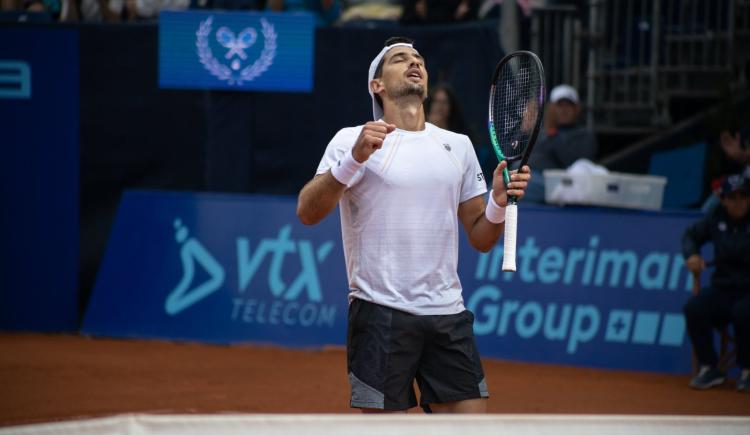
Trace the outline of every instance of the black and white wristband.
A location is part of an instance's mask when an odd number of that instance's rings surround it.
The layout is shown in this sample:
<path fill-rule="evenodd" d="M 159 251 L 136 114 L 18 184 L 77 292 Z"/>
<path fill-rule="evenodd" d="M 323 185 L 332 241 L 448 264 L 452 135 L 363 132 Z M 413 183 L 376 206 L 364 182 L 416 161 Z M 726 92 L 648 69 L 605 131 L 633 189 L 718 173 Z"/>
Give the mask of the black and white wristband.
<path fill-rule="evenodd" d="M 491 189 L 489 196 L 488 203 L 485 212 L 485 216 L 490 223 L 499 224 L 505 221 L 505 207 L 501 207 L 494 201 Z"/>
<path fill-rule="evenodd" d="M 336 180 L 343 184 L 348 186 L 352 180 L 363 166 L 364 164 L 357 161 L 354 158 L 351 151 L 348 151 L 343 158 L 338 161 L 331 169 L 331 173 Z"/>

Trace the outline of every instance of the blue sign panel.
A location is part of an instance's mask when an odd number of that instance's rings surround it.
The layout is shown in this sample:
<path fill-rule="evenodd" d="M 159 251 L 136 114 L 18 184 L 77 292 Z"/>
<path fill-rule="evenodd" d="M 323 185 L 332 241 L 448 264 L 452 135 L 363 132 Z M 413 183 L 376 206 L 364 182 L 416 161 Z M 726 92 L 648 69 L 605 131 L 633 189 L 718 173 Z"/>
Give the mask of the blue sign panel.
<path fill-rule="evenodd" d="M 0 83 L 4 84 L 0 90 L 0 98 L 7 99 L 15 98 L 22 99 L 26 99 L 31 98 L 31 67 L 26 61 L 16 61 L 0 60 Z"/>
<path fill-rule="evenodd" d="M 476 314 L 475 329 L 479 345 L 486 355 L 529 361 L 653 371 L 686 372 L 690 370 L 690 349 L 681 308 L 691 293 L 692 281 L 680 253 L 680 240 L 683 230 L 699 216 L 692 213 L 646 213 L 584 209 L 558 209 L 522 206 L 519 210 L 518 272 L 501 273 L 502 245 L 485 254 L 472 253 L 466 244 L 459 270 L 463 285 L 466 306 Z"/>
<path fill-rule="evenodd" d="M 296 201 L 292 198 L 146 192 L 129 192 L 124 196 L 84 324 L 84 332 L 92 334 L 204 340 L 214 342 L 261 341 L 293 346 L 310 346 L 345 343 L 347 281 L 337 212 L 312 228 L 299 224 L 295 214 Z M 680 233 L 698 215 L 564 209 L 523 205 L 519 225 L 518 273 L 501 273 L 502 245 L 485 255 L 472 249 L 462 234 L 459 270 L 466 306 L 476 314 L 475 330 L 482 355 L 527 361 L 649 371 L 682 372 L 689 370 L 690 352 L 681 306 L 690 294 L 691 283 L 679 252 Z"/>
<path fill-rule="evenodd" d="M 331 216 L 314 228 L 297 223 L 294 200 L 288 198 L 248 197 L 226 195 L 129 192 L 124 195 L 83 325 L 83 332 L 104 335 L 191 339 L 218 342 L 262 341 L 294 346 L 306 346 L 345 342 L 347 280 L 338 228 L 338 216 Z"/>
<path fill-rule="evenodd" d="M 0 33 L 0 116 L 0 202 L 0 311 L 0 329 L 43 331 L 74 331 L 78 325 L 78 297 L 77 292 L 79 187 L 78 32 L 70 29 L 34 28 L 1 28 Z"/>
<path fill-rule="evenodd" d="M 225 89 L 245 91 L 286 91 L 311 92 L 313 83 L 314 17 L 308 13 L 289 13 L 225 12 L 185 12 L 165 11 L 159 15 L 159 84 L 163 88 L 200 89 Z"/>

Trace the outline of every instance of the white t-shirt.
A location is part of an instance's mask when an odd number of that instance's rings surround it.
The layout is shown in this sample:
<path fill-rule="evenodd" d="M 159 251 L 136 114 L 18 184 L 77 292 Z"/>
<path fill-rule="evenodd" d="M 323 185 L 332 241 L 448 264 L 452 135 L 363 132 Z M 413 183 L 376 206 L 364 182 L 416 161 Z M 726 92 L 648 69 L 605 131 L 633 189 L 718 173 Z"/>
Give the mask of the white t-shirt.
<path fill-rule="evenodd" d="M 487 192 L 486 185 L 474 149 L 468 137 L 447 131 L 427 123 L 425 130 L 414 132 L 397 129 L 387 136 L 382 148 L 373 153 L 349 185 L 340 202 L 341 223 L 350 292 L 349 299 L 358 298 L 419 315 L 454 314 L 465 310 L 457 271 L 458 251 L 458 204 Z M 317 174 L 324 174 L 353 148 L 363 126 L 341 129 L 330 142 L 317 170 Z"/>

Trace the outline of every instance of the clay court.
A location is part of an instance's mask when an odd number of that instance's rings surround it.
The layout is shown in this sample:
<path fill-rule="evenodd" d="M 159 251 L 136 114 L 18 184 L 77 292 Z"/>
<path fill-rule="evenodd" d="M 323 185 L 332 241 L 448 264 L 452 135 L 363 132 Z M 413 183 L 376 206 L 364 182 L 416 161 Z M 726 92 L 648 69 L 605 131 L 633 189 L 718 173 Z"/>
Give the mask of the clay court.
<path fill-rule="evenodd" d="M 298 350 L 261 346 L 228 346 L 136 340 L 117 340 L 66 335 L 2 334 L 0 338 L 0 388 L 3 392 L 0 401 L 0 422 L 2 426 L 107 416 L 125 413 L 184 414 L 243 413 L 354 413 L 348 406 L 348 389 L 344 349 Z M 736 392 L 732 381 L 711 391 L 694 391 L 687 388 L 688 377 L 541 365 L 485 359 L 484 365 L 491 394 L 489 412 L 506 414 L 633 414 L 750 416 L 750 395 Z"/>

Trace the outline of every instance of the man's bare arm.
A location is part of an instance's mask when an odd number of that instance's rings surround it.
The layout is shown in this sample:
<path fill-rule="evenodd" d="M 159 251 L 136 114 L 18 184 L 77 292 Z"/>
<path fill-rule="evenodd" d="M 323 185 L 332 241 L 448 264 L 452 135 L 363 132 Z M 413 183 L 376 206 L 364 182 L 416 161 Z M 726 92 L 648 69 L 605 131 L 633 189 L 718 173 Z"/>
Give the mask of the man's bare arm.
<path fill-rule="evenodd" d="M 310 225 L 316 224 L 324 218 L 334 209 L 341 198 L 347 185 L 339 181 L 330 170 L 324 174 L 318 175 L 305 185 L 299 194 L 297 212 L 298 217 L 303 224 Z M 382 147 L 387 134 L 396 129 L 395 125 L 378 122 L 368 122 L 363 127 L 348 157 L 351 163 L 357 162 L 356 165 L 360 165 L 367 161 L 372 154 Z"/>
<path fill-rule="evenodd" d="M 458 210 L 458 216 L 464 227 L 471 245 L 476 249 L 482 252 L 487 252 L 491 250 L 504 230 L 504 222 L 497 224 L 490 222 L 485 215 L 485 202 L 483 196 L 478 196 L 460 204 Z M 529 166 L 524 166 L 519 173 L 512 172 L 510 185 L 507 193 L 502 177 L 502 171 L 507 166 L 504 160 L 497 166 L 493 176 L 493 200 L 501 207 L 505 207 L 508 202 L 508 196 L 516 196 L 519 200 L 523 197 L 525 189 L 531 176 Z"/>
<path fill-rule="evenodd" d="M 458 210 L 458 216 L 464 227 L 470 243 L 473 247 L 481 252 L 487 252 L 491 250 L 504 230 L 504 222 L 499 224 L 495 224 L 487 220 L 485 213 L 485 202 L 483 196 L 477 196 L 460 204 Z"/>
<path fill-rule="evenodd" d="M 345 191 L 346 186 L 335 179 L 329 170 L 328 172 L 317 176 L 307 183 L 300 192 L 298 200 L 297 215 L 302 223 L 306 225 L 312 225 L 316 224 L 326 217 L 336 206 Z"/>

